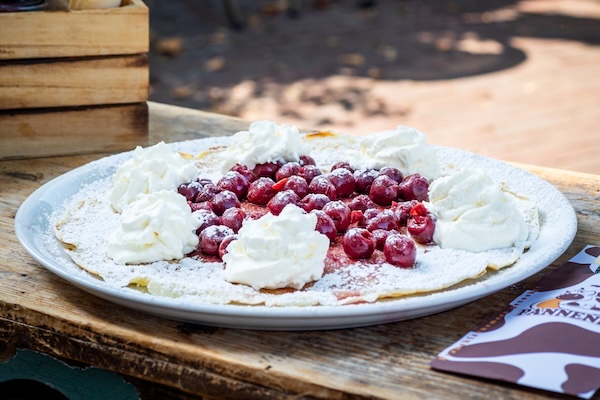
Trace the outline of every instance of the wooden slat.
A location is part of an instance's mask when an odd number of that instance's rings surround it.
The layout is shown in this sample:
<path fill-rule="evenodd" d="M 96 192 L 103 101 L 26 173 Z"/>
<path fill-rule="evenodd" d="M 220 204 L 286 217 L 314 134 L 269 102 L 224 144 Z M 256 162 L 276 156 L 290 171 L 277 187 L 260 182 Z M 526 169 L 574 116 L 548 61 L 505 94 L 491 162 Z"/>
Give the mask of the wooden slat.
<path fill-rule="evenodd" d="M 32 61 L 0 63 L 0 109 L 8 109 L 116 104 L 143 102 L 147 100 L 149 84 L 148 59 L 146 54 L 85 58 L 48 59 Z"/>
<path fill-rule="evenodd" d="M 141 0 L 124 0 L 121 7 L 115 8 L 74 11 L 49 11 L 10 13 L 0 13 L 0 60 L 34 58 L 92 56 L 122 54 L 135 54 L 149 52 L 149 10 Z"/>
<path fill-rule="evenodd" d="M 48 156 L 129 150 L 141 142 L 146 142 L 148 133 L 148 108 L 146 103 L 137 103 L 124 105 L 81 108 L 65 108 L 45 109 L 38 111 L 0 112 L 0 159 L 22 158 Z"/>

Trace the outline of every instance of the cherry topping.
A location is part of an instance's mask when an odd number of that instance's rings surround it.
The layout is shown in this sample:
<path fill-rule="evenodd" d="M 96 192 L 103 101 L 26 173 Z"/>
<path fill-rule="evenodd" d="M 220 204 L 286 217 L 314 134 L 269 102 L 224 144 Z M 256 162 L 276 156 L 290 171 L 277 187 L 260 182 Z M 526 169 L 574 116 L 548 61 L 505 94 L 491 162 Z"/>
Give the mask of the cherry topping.
<path fill-rule="evenodd" d="M 299 162 L 301 166 L 312 165 L 316 165 L 316 162 L 313 157 L 312 157 L 308 155 L 302 155 L 298 158 L 300 159 Z"/>
<path fill-rule="evenodd" d="M 315 209 L 321 210 L 325 205 L 331 201 L 327 196 L 323 194 L 314 193 L 310 193 L 303 198 L 302 197 L 301 204 L 302 208 L 307 212 L 309 212 Z"/>
<path fill-rule="evenodd" d="M 208 227 L 201 232 L 200 237 L 200 248 L 203 253 L 207 255 L 211 255 L 215 256 L 219 254 L 219 247 L 224 238 L 228 236 L 235 234 L 230 228 L 222 225 L 214 225 Z"/>
<path fill-rule="evenodd" d="M 356 210 L 365 211 L 368 209 L 375 208 L 376 206 L 374 202 L 370 199 L 368 195 L 362 194 L 355 197 L 350 201 L 349 206 L 351 210 Z"/>
<path fill-rule="evenodd" d="M 424 201 L 428 200 L 428 195 L 429 181 L 425 178 L 418 174 L 414 174 L 406 177 L 403 182 L 399 185 L 399 189 L 400 197 L 406 200 L 411 200 Z"/>
<path fill-rule="evenodd" d="M 217 185 L 224 190 L 228 190 L 236 194 L 237 198 L 241 200 L 246 197 L 249 185 L 249 181 L 240 173 L 236 171 L 229 171 L 218 181 Z"/>
<path fill-rule="evenodd" d="M 222 225 L 226 226 L 232 229 L 236 234 L 242 226 L 244 220 L 246 216 L 243 210 L 239 208 L 230 208 L 225 210 L 223 214 L 220 219 Z"/>
<path fill-rule="evenodd" d="M 195 202 L 199 203 L 211 200 L 216 194 L 222 191 L 222 190 L 219 186 L 215 185 L 212 183 L 208 183 L 204 185 L 203 185 L 198 194 L 196 197 Z"/>
<path fill-rule="evenodd" d="M 379 250 L 383 250 L 385 242 L 389 235 L 396 234 L 398 233 L 395 231 L 390 231 L 382 229 L 376 229 L 372 231 L 371 232 L 376 242 L 376 249 Z"/>
<path fill-rule="evenodd" d="M 320 169 L 314 165 L 305 165 L 300 168 L 298 175 L 302 177 L 310 184 L 314 177 L 321 175 L 322 173 Z"/>
<path fill-rule="evenodd" d="M 394 212 L 390 209 L 386 209 L 379 213 L 375 216 L 367 220 L 365 226 L 367 230 L 372 231 L 379 229 L 388 230 L 395 230 L 399 228 L 398 221 Z"/>
<path fill-rule="evenodd" d="M 410 214 L 410 211 L 419 203 L 415 200 L 405 201 L 406 202 L 394 203 L 392 206 L 392 210 L 394 210 L 396 214 L 397 219 L 400 225 L 405 225 Z"/>
<path fill-rule="evenodd" d="M 289 204 L 294 204 L 300 207 L 300 199 L 298 195 L 294 191 L 290 190 L 286 190 L 277 193 L 268 203 L 267 206 L 268 210 L 274 215 L 279 215 L 285 206 Z"/>
<path fill-rule="evenodd" d="M 369 197 L 376 203 L 383 206 L 387 206 L 397 199 L 398 195 L 398 183 L 386 175 L 379 175 L 373 182 L 370 189 L 369 193 Z"/>
<path fill-rule="evenodd" d="M 322 234 L 326 235 L 330 241 L 334 241 L 337 235 L 337 231 L 335 223 L 331 217 L 321 210 L 314 209 L 310 213 L 317 215 L 317 222 L 315 230 Z"/>
<path fill-rule="evenodd" d="M 216 225 L 220 225 L 220 219 L 215 213 L 210 210 L 206 210 L 202 209 L 194 212 L 194 215 L 199 218 L 200 222 L 200 226 L 197 228 L 196 233 L 199 234 L 205 229 L 210 226 Z"/>
<path fill-rule="evenodd" d="M 354 170 L 350 165 L 348 162 L 337 162 L 331 167 L 331 171 L 342 168 L 345 169 L 349 170 L 350 172 L 354 172 Z"/>
<path fill-rule="evenodd" d="M 278 181 L 282 180 L 281 179 L 289 177 L 294 175 L 298 175 L 301 167 L 299 163 L 295 162 L 289 162 L 287 163 L 282 165 L 276 173 L 275 177 L 277 182 Z"/>
<path fill-rule="evenodd" d="M 225 254 L 227 254 L 227 246 L 233 241 L 238 239 L 238 234 L 233 234 L 235 235 L 230 235 L 225 237 L 221 242 L 219 246 L 218 253 L 219 257 L 222 259 Z"/>
<path fill-rule="evenodd" d="M 332 201 L 328 203 L 324 206 L 322 210 L 334 221 L 336 228 L 338 232 L 345 232 L 348 228 L 350 224 L 351 220 L 351 211 L 349 207 L 343 202 L 338 200 L 339 201 Z"/>
<path fill-rule="evenodd" d="M 414 265 L 416 258 L 416 248 L 414 242 L 406 236 L 398 234 L 392 234 L 387 237 L 383 248 L 383 252 L 388 263 L 403 268 L 409 268 Z"/>
<path fill-rule="evenodd" d="M 359 210 L 352 210 L 351 213 L 351 219 L 350 223 L 359 226 L 363 226 L 365 222 L 365 218 L 363 212 Z"/>
<path fill-rule="evenodd" d="M 309 192 L 309 186 L 305 179 L 299 176 L 289 176 L 291 177 L 285 178 L 285 182 L 283 186 L 283 190 L 292 190 L 301 198 L 305 197 Z"/>
<path fill-rule="evenodd" d="M 343 168 L 338 168 L 329 173 L 327 177 L 331 183 L 335 186 L 337 198 L 345 198 L 351 196 L 355 189 L 355 180 L 354 176 L 350 170 Z"/>
<path fill-rule="evenodd" d="M 369 169 L 359 169 L 354 172 L 355 182 L 355 190 L 360 193 L 367 194 L 369 193 L 371 185 L 374 180 L 379 174 L 377 170 L 368 168 Z"/>
<path fill-rule="evenodd" d="M 345 252 L 350 258 L 357 259 L 365 259 L 370 257 L 373 253 L 375 249 L 375 240 L 372 234 L 368 230 L 361 228 L 350 228 L 344 235 L 342 239 L 342 245 Z"/>
<path fill-rule="evenodd" d="M 209 202 L 193 203 L 188 201 L 188 204 L 193 212 L 201 210 L 205 210 L 212 211 L 212 207 Z"/>
<path fill-rule="evenodd" d="M 255 180 L 256 178 L 247 166 L 239 164 L 235 164 L 230 170 L 230 171 L 234 171 L 239 173 L 242 175 L 247 179 L 249 183 Z"/>
<path fill-rule="evenodd" d="M 227 209 L 237 207 L 238 209 L 241 205 L 239 200 L 237 196 L 234 192 L 227 190 L 223 190 L 215 195 L 213 198 L 209 200 L 213 210 L 217 215 L 222 215 Z"/>
<path fill-rule="evenodd" d="M 195 201 L 197 195 L 202 187 L 200 183 L 196 181 L 191 182 L 182 184 L 178 188 L 178 193 L 184 196 L 186 200 L 191 202 Z"/>
<path fill-rule="evenodd" d="M 267 163 L 259 164 L 252 170 L 252 174 L 257 178 L 264 177 L 268 177 L 275 180 L 276 173 L 281 166 L 282 166 L 282 162 L 269 162 Z"/>
<path fill-rule="evenodd" d="M 402 182 L 404 178 L 403 175 L 400 170 L 394 167 L 384 167 L 379 170 L 379 175 L 386 175 L 391 178 L 398 183 Z"/>
<path fill-rule="evenodd" d="M 407 221 L 407 229 L 415 241 L 422 244 L 427 244 L 433 242 L 433 235 L 435 228 L 435 223 L 430 215 L 421 216 L 423 215 L 415 215 Z"/>
<path fill-rule="evenodd" d="M 247 199 L 252 203 L 260 205 L 266 205 L 277 192 L 272 186 L 276 183 L 271 179 L 266 177 L 261 177 L 256 180 L 250 184 L 247 195 Z"/>
<path fill-rule="evenodd" d="M 309 186 L 309 192 L 314 193 L 324 194 L 332 200 L 337 200 L 337 194 L 336 187 L 330 181 L 327 177 L 321 175 L 315 177 L 311 182 Z"/>

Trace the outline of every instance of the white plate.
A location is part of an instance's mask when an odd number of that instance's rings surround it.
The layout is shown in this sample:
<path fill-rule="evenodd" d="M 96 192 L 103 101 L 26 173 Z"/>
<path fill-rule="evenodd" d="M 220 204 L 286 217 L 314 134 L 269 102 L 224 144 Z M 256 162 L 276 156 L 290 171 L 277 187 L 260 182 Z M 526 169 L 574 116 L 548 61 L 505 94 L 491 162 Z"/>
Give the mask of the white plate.
<path fill-rule="evenodd" d="M 131 152 L 110 156 L 75 169 L 47 183 L 32 194 L 20 207 L 15 218 L 16 235 L 28 253 L 50 271 L 90 293 L 123 306 L 167 318 L 222 327 L 271 330 L 305 330 L 347 328 L 394 322 L 429 315 L 450 309 L 486 296 L 529 277 L 545 268 L 562 254 L 574 239 L 577 228 L 575 212 L 565 197 L 553 186 L 531 174 L 502 162 L 470 153 L 446 148 L 438 148 L 441 162 L 460 166 L 483 169 L 496 180 L 506 182 L 512 189 L 534 201 L 539 208 L 541 223 L 539 238 L 517 263 L 498 272 L 489 274 L 483 279 L 435 293 L 367 304 L 335 306 L 279 307 L 202 304 L 186 304 L 176 299 L 154 296 L 131 289 L 111 287 L 81 269 L 71 261 L 53 235 L 50 218 L 54 212 L 63 210 L 65 202 L 84 185 L 112 174 L 118 164 L 130 157 Z M 210 138 L 172 144 L 174 149 L 195 153 L 209 146 L 226 143 L 228 138 Z"/>

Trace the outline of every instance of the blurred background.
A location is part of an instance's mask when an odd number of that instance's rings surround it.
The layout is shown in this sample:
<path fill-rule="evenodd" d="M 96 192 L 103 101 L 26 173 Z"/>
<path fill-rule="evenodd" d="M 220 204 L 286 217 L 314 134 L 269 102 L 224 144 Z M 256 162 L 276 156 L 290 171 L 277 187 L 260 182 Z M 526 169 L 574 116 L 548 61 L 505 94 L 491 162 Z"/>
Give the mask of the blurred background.
<path fill-rule="evenodd" d="M 150 9 L 151 44 L 150 59 L 151 100 L 240 117 L 248 120 L 269 119 L 309 129 L 327 129 L 359 135 L 394 128 L 399 124 L 412 126 L 426 133 L 431 143 L 465 149 L 500 159 L 600 174 L 600 0 L 381 0 L 375 1 L 353 0 L 145 0 Z"/>

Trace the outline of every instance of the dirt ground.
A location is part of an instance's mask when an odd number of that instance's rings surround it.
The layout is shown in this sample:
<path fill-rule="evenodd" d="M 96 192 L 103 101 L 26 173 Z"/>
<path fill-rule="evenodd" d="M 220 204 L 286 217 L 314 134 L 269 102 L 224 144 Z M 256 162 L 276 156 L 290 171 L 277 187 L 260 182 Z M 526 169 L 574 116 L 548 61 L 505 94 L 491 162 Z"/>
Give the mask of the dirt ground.
<path fill-rule="evenodd" d="M 146 0 L 151 15 L 150 100 L 238 116 L 249 120 L 270 119 L 310 129 L 317 128 L 361 134 L 394 128 L 398 124 L 413 126 L 428 134 L 430 142 L 469 150 L 501 159 L 600 174 L 600 0 L 389 0 L 369 1 L 347 0 L 303 0 L 296 10 L 288 8 L 292 1 L 236 0 L 243 15 L 240 28 L 228 18 L 223 0 Z"/>

